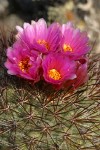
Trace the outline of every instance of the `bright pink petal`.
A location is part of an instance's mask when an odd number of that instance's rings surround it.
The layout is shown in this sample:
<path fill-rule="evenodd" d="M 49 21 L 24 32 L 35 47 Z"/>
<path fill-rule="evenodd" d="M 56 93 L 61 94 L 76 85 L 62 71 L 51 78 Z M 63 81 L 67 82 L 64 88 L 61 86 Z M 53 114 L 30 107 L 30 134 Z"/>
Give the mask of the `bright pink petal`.
<path fill-rule="evenodd" d="M 89 45 L 89 39 L 86 32 L 82 32 L 78 29 L 74 28 L 74 26 L 70 23 L 67 24 L 62 26 L 62 33 L 63 35 L 61 43 L 62 51 L 62 53 L 68 56 L 72 56 L 70 57 L 74 59 L 74 60 L 78 59 L 78 58 L 83 56 L 87 54 L 90 50 L 91 49 Z"/>
<path fill-rule="evenodd" d="M 43 61 L 42 65 L 44 73 L 43 75 L 45 80 L 50 83 L 55 84 L 61 84 L 67 80 L 74 78 L 76 78 L 75 72 L 76 68 L 76 65 L 74 61 L 72 61 L 68 58 L 60 54 L 61 55 L 57 54 L 53 55 L 54 54 L 51 54 L 47 56 Z M 61 76 L 61 78 L 60 79 L 56 80 L 52 78 L 51 79 L 48 73 L 50 70 L 51 70 L 54 69 L 58 71 Z"/>
<path fill-rule="evenodd" d="M 7 58 L 8 56 L 6 63 L 5 61 L 5 66 L 8 70 L 8 73 L 12 75 L 16 75 L 20 77 L 28 79 L 33 80 L 36 82 L 39 81 L 40 77 L 39 73 L 39 69 L 41 65 L 41 56 L 39 56 L 39 54 L 35 52 L 34 53 L 26 49 L 26 46 L 25 48 L 20 45 L 19 43 L 19 46 L 17 42 L 16 44 L 14 44 L 13 48 L 8 48 L 7 51 Z"/>

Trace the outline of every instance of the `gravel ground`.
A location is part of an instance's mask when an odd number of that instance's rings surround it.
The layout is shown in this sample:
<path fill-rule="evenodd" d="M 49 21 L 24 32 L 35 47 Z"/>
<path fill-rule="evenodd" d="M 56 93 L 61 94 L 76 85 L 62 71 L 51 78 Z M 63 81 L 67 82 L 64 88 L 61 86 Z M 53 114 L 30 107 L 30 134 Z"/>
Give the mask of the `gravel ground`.
<path fill-rule="evenodd" d="M 29 22 L 33 19 L 36 20 L 42 17 L 46 19 L 48 22 L 48 24 L 54 21 L 57 21 L 61 23 L 64 23 L 68 21 L 73 21 L 76 25 L 77 26 L 83 30 L 89 31 L 88 32 L 92 44 L 96 41 L 95 47 L 94 50 L 95 51 L 98 53 L 100 53 L 100 17 L 100 1 L 98 0 L 54 0 L 10 0 L 0 0 L 0 26 L 5 26 L 5 28 L 15 28 L 16 25 L 22 25 L 24 21 Z"/>

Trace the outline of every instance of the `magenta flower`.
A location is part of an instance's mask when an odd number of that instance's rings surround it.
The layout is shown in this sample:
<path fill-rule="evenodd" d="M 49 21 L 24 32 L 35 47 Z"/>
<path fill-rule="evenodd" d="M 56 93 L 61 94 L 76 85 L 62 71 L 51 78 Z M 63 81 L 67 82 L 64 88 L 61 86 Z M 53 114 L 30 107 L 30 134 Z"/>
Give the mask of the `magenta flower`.
<path fill-rule="evenodd" d="M 52 84 L 55 88 L 59 89 L 65 87 L 69 89 L 71 87 L 73 90 L 78 88 L 80 86 L 87 81 L 88 77 L 87 70 L 87 65 L 86 54 L 89 52 L 90 48 L 89 44 L 89 40 L 86 33 L 84 32 L 79 31 L 81 30 L 75 28 L 72 23 L 63 24 L 62 27 L 57 23 L 53 23 L 48 28 L 47 24 L 44 19 L 40 19 L 36 22 L 34 21 L 33 20 L 31 24 L 27 23 L 24 23 L 22 29 L 20 26 L 16 26 L 16 28 L 18 32 L 16 36 L 16 41 L 13 45 L 13 46 L 7 49 L 7 60 L 5 64 L 9 74 L 14 75 L 31 80 L 35 81 L 33 82 L 38 82 L 39 80 L 44 78 L 45 81 Z"/>
<path fill-rule="evenodd" d="M 57 51 L 57 49 L 60 43 L 61 35 L 60 25 L 57 23 L 55 23 L 51 24 L 48 28 L 47 25 L 44 19 L 39 19 L 37 22 L 33 21 L 31 25 L 26 23 L 24 24 L 23 28 L 22 28 L 18 26 L 16 27 L 18 31 L 17 38 L 18 39 L 22 41 L 23 43 L 27 44 L 29 48 L 33 49 L 33 48 L 43 53 L 47 53 L 53 51 Z"/>
<path fill-rule="evenodd" d="M 69 57 L 66 57 L 58 53 L 59 54 L 54 54 L 56 55 L 52 54 L 49 55 L 43 60 L 42 65 L 43 69 L 43 73 L 44 79 L 48 82 L 53 84 L 57 84 L 59 85 L 63 83 L 67 80 L 76 78 L 76 73 L 75 75 L 76 67 L 76 63 L 68 58 Z"/>
<path fill-rule="evenodd" d="M 86 82 L 87 82 L 88 78 L 87 67 L 87 58 L 83 58 L 85 57 L 81 58 L 78 62 L 78 67 L 76 73 L 77 77 L 74 81 L 73 79 L 73 88 L 76 89 L 78 88 Z"/>
<path fill-rule="evenodd" d="M 86 58 L 82 58 L 78 61 L 77 62 L 77 67 L 76 74 L 76 78 L 72 80 L 70 80 L 65 83 L 65 86 L 66 88 L 73 87 L 70 89 L 75 90 L 85 83 L 88 79 L 87 66 L 87 62 Z"/>
<path fill-rule="evenodd" d="M 21 45 L 26 45 L 29 49 L 33 49 L 33 44 L 35 37 L 35 32 L 34 28 L 31 24 L 27 23 L 24 23 L 23 26 L 23 28 L 19 26 L 16 26 L 16 28 L 18 32 L 16 36 L 17 42 Z"/>
<path fill-rule="evenodd" d="M 8 57 L 6 62 L 5 65 L 5 66 L 8 70 L 8 74 L 14 75 L 18 75 L 17 76 L 31 80 L 35 80 L 33 81 L 35 82 L 39 81 L 40 77 L 39 73 L 39 69 L 41 64 L 41 57 L 37 54 L 39 53 L 29 53 L 29 51 L 25 48 L 20 45 L 18 45 L 17 42 L 14 46 L 13 44 L 13 48 L 11 47 L 7 49 L 7 57 Z"/>
<path fill-rule="evenodd" d="M 86 64 L 81 64 L 78 69 L 76 73 L 77 77 L 76 80 L 75 80 L 73 85 L 74 89 L 77 89 L 78 88 L 85 83 L 88 79 L 87 68 L 87 64 L 85 63 Z"/>
<path fill-rule="evenodd" d="M 86 32 L 82 32 L 78 29 L 75 29 L 72 23 L 69 22 L 69 23 L 62 25 L 62 35 L 61 48 L 62 52 L 68 56 L 69 56 L 76 60 L 77 59 L 78 59 L 82 56 L 86 54 L 90 51 L 89 41 L 89 37 L 88 39 Z"/>
<path fill-rule="evenodd" d="M 31 28 L 31 25 L 28 23 L 24 23 L 23 26 L 23 28 L 19 26 L 16 26 L 16 28 L 18 32 L 16 36 L 17 40 L 19 38 L 21 38 L 21 36 L 22 36 L 25 29 L 27 28 Z"/>

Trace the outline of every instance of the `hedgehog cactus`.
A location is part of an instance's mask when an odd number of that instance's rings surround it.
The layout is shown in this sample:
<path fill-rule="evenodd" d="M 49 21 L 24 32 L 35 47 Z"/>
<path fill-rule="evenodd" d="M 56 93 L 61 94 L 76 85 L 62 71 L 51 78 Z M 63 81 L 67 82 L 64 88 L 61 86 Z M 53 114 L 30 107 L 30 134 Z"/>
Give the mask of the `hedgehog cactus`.
<path fill-rule="evenodd" d="M 42 18 L 37 22 L 33 21 L 31 25 L 25 23 L 23 28 L 17 26 L 18 32 L 16 36 L 12 31 L 8 37 L 5 33 L 1 31 L 0 42 L 0 149 L 3 150 L 100 150 L 100 105 L 99 101 L 100 97 L 100 90 L 99 86 L 100 82 L 100 72 L 99 55 L 88 54 L 88 69 L 87 66 L 87 54 L 90 49 L 88 45 L 88 39 L 86 33 L 81 32 L 77 29 L 70 23 L 61 26 L 55 23 L 47 28 L 46 22 Z M 6 58 L 6 48 L 7 50 L 7 61 Z M 9 75 L 7 74 L 6 67 L 8 70 Z M 23 63 L 22 58 L 25 58 Z M 35 67 L 31 66 L 35 64 Z"/>

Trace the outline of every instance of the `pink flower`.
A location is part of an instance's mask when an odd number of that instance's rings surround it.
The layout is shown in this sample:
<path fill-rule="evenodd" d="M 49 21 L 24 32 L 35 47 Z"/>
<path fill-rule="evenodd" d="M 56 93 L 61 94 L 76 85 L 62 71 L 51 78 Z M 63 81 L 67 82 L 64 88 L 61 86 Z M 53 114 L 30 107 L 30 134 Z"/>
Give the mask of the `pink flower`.
<path fill-rule="evenodd" d="M 17 43 L 13 45 L 13 48 L 11 47 L 7 49 L 7 57 L 8 57 L 6 62 L 5 65 L 5 66 L 8 70 L 8 74 L 14 75 L 18 75 L 17 76 L 31 80 L 35 80 L 33 81 L 36 82 L 40 79 L 39 70 L 41 63 L 41 57 L 37 54 L 39 53 L 30 53 L 27 49 L 26 47 L 22 47 L 21 45 L 17 45 L 19 44 Z"/>
<path fill-rule="evenodd" d="M 63 24 L 62 27 L 57 23 L 53 23 L 48 27 L 46 22 L 44 19 L 40 19 L 36 22 L 34 21 L 33 20 L 31 24 L 27 23 L 24 23 L 22 29 L 20 26 L 16 26 L 16 28 L 18 32 L 16 36 L 16 41 L 13 45 L 13 46 L 7 49 L 7 60 L 5 64 L 9 74 L 14 75 L 31 80 L 35 82 L 38 82 L 42 77 L 47 82 L 52 84 L 52 85 L 58 89 L 63 88 L 65 87 L 69 89 L 71 87 L 73 90 L 76 89 L 87 81 L 88 77 L 87 70 L 87 65 L 86 54 L 89 52 L 90 48 L 89 44 L 89 40 L 86 33 L 84 32 L 79 31 L 81 30 L 75 28 L 72 23 Z"/>
<path fill-rule="evenodd" d="M 76 73 L 77 77 L 75 80 L 73 85 L 74 89 L 77 89 L 78 88 L 85 83 L 88 79 L 87 68 L 87 64 L 85 63 L 86 64 L 81 64 L 78 69 Z"/>
<path fill-rule="evenodd" d="M 35 32 L 34 28 L 31 24 L 27 23 L 24 23 L 23 26 L 23 28 L 19 26 L 16 26 L 16 28 L 18 32 L 16 36 L 17 41 L 19 44 L 24 46 L 24 45 L 28 47 L 28 48 L 32 50 L 33 48 L 33 44 L 35 37 Z"/>
<path fill-rule="evenodd" d="M 72 90 L 76 90 L 78 88 L 86 82 L 87 82 L 88 78 L 87 67 L 87 62 L 86 58 L 81 58 L 77 63 L 76 77 L 77 76 L 75 79 L 67 81 L 65 85 L 66 88 L 72 87 Z"/>
<path fill-rule="evenodd" d="M 88 39 L 86 32 L 82 32 L 78 29 L 75 29 L 72 23 L 68 22 L 70 23 L 64 24 L 62 26 L 62 34 L 61 49 L 62 53 L 64 53 L 66 55 L 71 57 L 76 60 L 77 59 L 78 59 L 82 56 L 86 54 L 90 51 L 89 41 L 89 37 Z"/>
<path fill-rule="evenodd" d="M 72 60 L 69 59 L 69 58 L 62 55 L 58 53 L 59 54 L 51 54 L 46 57 L 43 61 L 42 63 L 43 71 L 43 75 L 45 80 L 50 83 L 55 84 L 59 84 L 59 85 L 64 83 L 67 80 L 76 78 L 76 73 L 75 75 L 76 67 L 76 63 Z"/>
<path fill-rule="evenodd" d="M 88 78 L 87 67 L 87 59 L 85 58 L 81 58 L 78 62 L 78 67 L 76 73 L 77 77 L 74 81 L 73 79 L 73 88 L 76 89 L 78 88 L 86 82 L 87 82 Z"/>
<path fill-rule="evenodd" d="M 16 27 L 18 31 L 17 38 L 18 39 L 22 41 L 23 43 L 27 44 L 29 48 L 33 49 L 34 47 L 34 49 L 43 53 L 48 53 L 52 51 L 57 51 L 57 49 L 60 43 L 61 35 L 60 25 L 57 23 L 55 23 L 51 24 L 48 28 L 47 25 L 44 19 L 39 19 L 37 22 L 33 21 L 32 24 L 30 24 L 24 23 L 24 24 L 23 28 L 22 28 L 18 26 Z"/>

